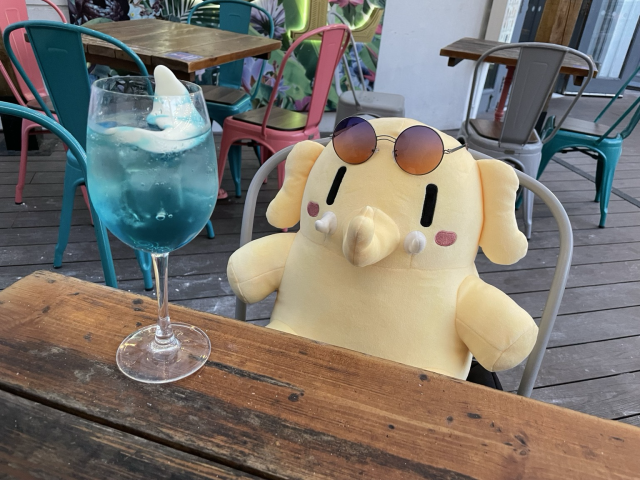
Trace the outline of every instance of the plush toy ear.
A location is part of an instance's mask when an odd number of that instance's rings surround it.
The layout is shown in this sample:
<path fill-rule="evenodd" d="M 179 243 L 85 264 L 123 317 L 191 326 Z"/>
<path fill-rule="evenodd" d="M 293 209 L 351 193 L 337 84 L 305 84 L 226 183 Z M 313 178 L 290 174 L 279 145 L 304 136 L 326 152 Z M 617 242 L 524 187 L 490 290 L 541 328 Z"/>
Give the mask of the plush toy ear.
<path fill-rule="evenodd" d="M 276 228 L 291 228 L 300 220 L 300 216 L 302 199 L 308 176 L 316 160 L 325 147 L 313 141 L 304 141 L 297 144 L 288 155 L 285 166 L 285 179 L 282 187 L 276 196 L 269 205 L 266 214 L 268 222 Z"/>
<path fill-rule="evenodd" d="M 497 264 L 508 265 L 516 262 L 526 255 L 528 247 L 526 236 L 518 229 L 514 212 L 516 195 L 519 184 L 516 174 L 512 167 L 501 161 L 484 159 L 477 161 L 481 177 L 483 196 L 484 221 L 480 240 L 480 244 L 486 256 L 493 262 Z"/>

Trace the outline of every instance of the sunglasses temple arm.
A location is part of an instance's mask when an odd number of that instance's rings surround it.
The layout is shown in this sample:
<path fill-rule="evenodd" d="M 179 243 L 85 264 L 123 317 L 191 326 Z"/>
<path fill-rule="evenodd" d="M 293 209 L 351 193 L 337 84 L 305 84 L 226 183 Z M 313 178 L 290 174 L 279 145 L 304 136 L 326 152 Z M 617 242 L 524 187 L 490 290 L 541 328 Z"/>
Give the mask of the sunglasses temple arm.
<path fill-rule="evenodd" d="M 460 145 L 460 146 L 450 149 L 446 149 L 442 151 L 446 154 L 449 154 L 457 151 L 463 148 L 466 148 L 466 145 Z"/>

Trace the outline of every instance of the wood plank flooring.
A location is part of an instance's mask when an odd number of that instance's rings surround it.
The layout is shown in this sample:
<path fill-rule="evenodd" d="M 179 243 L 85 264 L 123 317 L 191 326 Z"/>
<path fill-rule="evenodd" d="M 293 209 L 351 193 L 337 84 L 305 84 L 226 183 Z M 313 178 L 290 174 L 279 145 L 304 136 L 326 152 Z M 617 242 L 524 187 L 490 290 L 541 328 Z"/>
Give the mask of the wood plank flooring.
<path fill-rule="evenodd" d="M 575 244 L 573 265 L 566 292 L 533 395 L 537 399 L 602 417 L 640 426 L 640 130 L 626 140 L 616 175 L 606 229 L 598 229 L 599 207 L 594 201 L 595 160 L 578 152 L 557 155 L 558 162 L 551 162 L 541 179 L 563 203 L 572 220 Z M 19 156 L 0 156 L 0 289 L 38 269 L 51 270 L 61 201 L 64 160 L 63 150 L 58 146 L 51 156 L 30 156 L 24 205 L 15 205 L 13 199 Z M 219 201 L 212 218 L 217 237 L 211 241 L 203 233 L 189 244 L 171 255 L 169 298 L 173 303 L 232 317 L 236 302 L 226 279 L 227 258 L 237 247 L 244 198 Z M 480 253 L 477 263 L 481 278 L 505 291 L 536 318 L 540 316 L 551 280 L 558 250 L 558 236 L 555 223 L 548 209 L 536 199 L 532 237 L 527 257 L 514 266 L 493 265 Z M 98 252 L 86 208 L 78 191 L 69 243 L 60 273 L 98 283 L 103 281 Z M 120 288 L 154 297 L 154 292 L 144 292 L 140 272 L 131 249 L 112 238 L 111 245 Z M 276 192 L 276 180 L 273 174 L 260 193 L 254 236 L 260 236 L 276 232 L 264 219 L 264 211 Z M 274 299 L 274 295 L 248 308 L 248 319 L 257 324 L 267 324 Z M 573 117 L 592 119 L 606 103 L 606 99 L 589 98 L 580 100 Z M 250 149 L 243 150 L 243 191 L 247 189 L 259 163 Z M 522 371 L 522 366 L 500 374 L 505 389 L 516 390 Z M 631 92 L 603 118 L 605 123 L 618 115 L 637 97 Z M 552 101 L 552 110 L 562 109 L 568 102 L 565 98 Z M 222 186 L 230 191 L 232 184 L 227 169 Z"/>

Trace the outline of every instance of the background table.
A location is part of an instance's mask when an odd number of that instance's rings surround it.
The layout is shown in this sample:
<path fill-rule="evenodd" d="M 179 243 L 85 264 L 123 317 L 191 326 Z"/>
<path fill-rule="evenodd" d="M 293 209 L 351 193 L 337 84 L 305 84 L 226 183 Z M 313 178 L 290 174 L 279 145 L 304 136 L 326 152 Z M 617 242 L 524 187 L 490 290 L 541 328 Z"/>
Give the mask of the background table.
<path fill-rule="evenodd" d="M 476 61 L 487 51 L 492 48 L 507 43 L 465 37 L 441 49 L 440 56 L 449 57 L 448 66 L 455 66 L 465 59 Z M 519 55 L 519 49 L 511 49 L 494 53 L 485 59 L 485 63 L 494 63 L 508 66 L 505 78 L 501 96 L 496 107 L 495 120 L 502 121 L 504 108 Z M 589 68 L 581 58 L 569 53 L 565 56 L 560 70 L 560 74 L 574 75 L 574 85 L 582 85 L 583 80 L 589 73 Z M 593 73 L 594 79 L 597 74 L 597 68 Z"/>
<path fill-rule="evenodd" d="M 21 478 L 41 474 L 106 478 L 143 475 L 148 478 L 306 478 L 342 479 L 477 478 L 636 478 L 640 469 L 640 428 L 601 419 L 417 369 L 229 319 L 171 306 L 172 319 L 195 324 L 209 333 L 213 351 L 204 369 L 175 384 L 145 385 L 122 376 L 115 364 L 115 351 L 122 338 L 141 325 L 155 322 L 156 306 L 150 299 L 47 272 L 36 272 L 0 293 L 0 473 Z"/>
<path fill-rule="evenodd" d="M 281 48 L 281 42 L 264 37 L 234 33 L 218 29 L 152 19 L 140 19 L 142 20 L 102 23 L 90 26 L 94 30 L 110 35 L 125 43 L 134 50 L 151 73 L 155 66 L 164 65 L 171 69 L 179 79 L 194 81 L 195 71 L 248 57 L 268 58 L 268 53 Z M 106 65 L 136 72 L 137 68 L 127 55 L 115 46 L 91 37 L 83 36 L 85 54 L 88 62 Z"/>

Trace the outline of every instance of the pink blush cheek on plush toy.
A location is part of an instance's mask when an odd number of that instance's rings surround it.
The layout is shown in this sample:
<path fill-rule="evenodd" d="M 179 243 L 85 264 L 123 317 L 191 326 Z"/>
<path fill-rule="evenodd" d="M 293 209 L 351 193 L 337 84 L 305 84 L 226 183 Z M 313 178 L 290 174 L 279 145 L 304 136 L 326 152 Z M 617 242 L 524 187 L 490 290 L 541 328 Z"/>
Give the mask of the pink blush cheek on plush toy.
<path fill-rule="evenodd" d="M 307 213 L 312 217 L 317 217 L 319 212 L 319 204 L 315 202 L 310 201 L 307 206 Z"/>
<path fill-rule="evenodd" d="M 454 232 L 442 230 L 437 233 L 435 237 L 435 242 L 437 245 L 445 247 L 453 245 L 457 239 L 457 234 Z"/>

